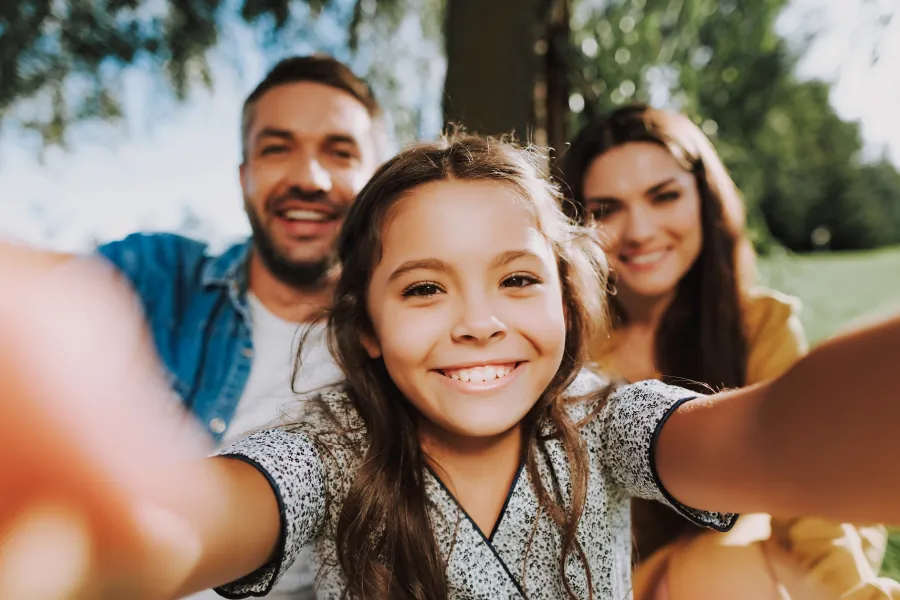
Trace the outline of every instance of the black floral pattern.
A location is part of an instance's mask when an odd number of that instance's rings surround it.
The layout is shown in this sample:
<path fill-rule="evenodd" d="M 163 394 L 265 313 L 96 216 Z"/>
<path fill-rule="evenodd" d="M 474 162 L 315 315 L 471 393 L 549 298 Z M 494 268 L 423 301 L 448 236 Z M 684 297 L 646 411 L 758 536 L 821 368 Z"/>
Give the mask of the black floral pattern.
<path fill-rule="evenodd" d="M 619 600 L 631 597 L 631 541 L 629 497 L 637 496 L 665 502 L 696 523 L 723 531 L 733 526 L 737 515 L 702 512 L 680 505 L 661 487 L 653 462 L 653 449 L 659 427 L 678 405 L 694 397 L 694 393 L 653 380 L 619 388 L 582 430 L 591 460 L 587 503 L 578 530 L 578 539 L 588 558 L 594 598 Z M 438 547 L 447 559 L 447 579 L 453 600 L 515 598 L 556 600 L 566 597 L 559 567 L 562 536 L 547 516 L 539 517 L 537 498 L 527 470 L 523 470 L 512 487 L 507 505 L 489 540 L 463 512 L 452 496 L 430 470 L 426 476 L 426 491 L 431 502 L 430 515 Z M 258 571 L 217 590 L 221 596 L 232 598 L 266 595 L 303 546 L 313 540 L 318 558 L 334 556 L 333 532 L 341 503 L 360 459 L 365 436 L 320 452 L 309 434 L 285 430 L 271 430 L 249 436 L 219 453 L 253 463 L 267 475 L 278 497 L 282 515 L 282 541 L 280 554 Z M 540 441 L 538 471 L 548 490 L 557 486 L 565 500 L 571 496 L 571 486 L 565 452 L 560 441 L 551 438 Z M 321 560 L 317 564 L 327 564 L 318 577 L 317 599 L 338 600 L 344 587 L 340 570 Z M 343 392 L 337 389 L 324 393 L 323 398 L 349 427 L 360 425 Z M 588 576 L 573 555 L 566 568 L 571 589 L 580 597 L 587 598 Z M 572 396 L 580 396 L 602 383 L 595 375 L 584 372 L 569 389 Z M 583 403 L 571 405 L 573 419 L 578 420 L 594 408 Z M 333 426 L 312 421 L 311 428 Z M 536 530 L 528 550 L 528 541 L 537 520 Z"/>

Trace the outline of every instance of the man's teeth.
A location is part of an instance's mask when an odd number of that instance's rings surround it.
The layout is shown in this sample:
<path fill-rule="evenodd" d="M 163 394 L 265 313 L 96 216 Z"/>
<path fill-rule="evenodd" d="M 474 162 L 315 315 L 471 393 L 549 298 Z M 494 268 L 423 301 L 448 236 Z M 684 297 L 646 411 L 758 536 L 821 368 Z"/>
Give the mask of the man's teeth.
<path fill-rule="evenodd" d="M 284 212 L 283 217 L 290 220 L 305 221 L 324 221 L 329 219 L 329 216 L 321 212 L 301 209 L 293 209 Z"/>
<path fill-rule="evenodd" d="M 507 376 L 516 368 L 514 363 L 509 365 L 495 365 L 448 371 L 444 371 L 445 375 L 453 379 L 464 382 L 479 383 L 487 382 Z"/>
<path fill-rule="evenodd" d="M 626 262 L 637 265 L 649 264 L 662 259 L 667 251 L 658 251 L 656 252 L 631 256 L 626 259 Z"/>

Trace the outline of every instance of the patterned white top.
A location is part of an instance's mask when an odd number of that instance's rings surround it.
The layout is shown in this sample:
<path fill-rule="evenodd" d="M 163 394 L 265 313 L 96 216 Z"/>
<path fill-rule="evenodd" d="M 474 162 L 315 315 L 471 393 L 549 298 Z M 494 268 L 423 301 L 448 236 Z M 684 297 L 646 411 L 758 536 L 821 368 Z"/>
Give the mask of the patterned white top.
<path fill-rule="evenodd" d="M 591 569 L 594 597 L 600 600 L 622 600 L 631 597 L 631 539 L 629 497 L 636 496 L 665 502 L 695 523 L 725 532 L 734 525 L 737 515 L 698 511 L 682 506 L 663 489 L 656 473 L 653 453 L 658 430 L 675 408 L 697 394 L 653 380 L 623 387 L 610 396 L 605 406 L 581 429 L 589 452 L 589 478 L 586 504 L 577 534 Z M 558 566 L 562 535 L 546 515 L 540 519 L 530 549 L 526 551 L 539 506 L 527 469 L 522 468 L 513 484 L 506 505 L 491 535 L 487 538 L 467 516 L 450 493 L 429 469 L 425 479 L 433 532 L 447 565 L 446 577 L 452 599 L 501 599 L 558 600 L 566 597 Z M 308 434 L 281 429 L 256 433 L 219 452 L 254 464 L 267 476 L 278 498 L 282 524 L 281 549 L 270 563 L 237 581 L 217 589 L 218 594 L 230 598 L 266 595 L 306 542 L 315 541 L 317 557 L 334 556 L 334 541 L 325 532 L 334 531 L 341 505 L 360 460 L 358 453 L 336 447 L 321 453 Z M 560 441 L 549 437 L 538 453 L 538 469 L 547 489 L 552 491 L 554 475 L 567 502 L 571 491 L 566 454 Z M 339 599 L 345 583 L 338 567 L 321 571 L 316 597 L 325 600 Z M 344 393 L 335 389 L 322 397 L 351 427 L 361 422 Z M 580 375 L 568 392 L 578 397 L 602 384 L 597 377 L 586 372 Z M 587 579 L 581 567 L 567 569 L 571 587 L 579 597 L 587 598 Z M 593 408 L 583 403 L 571 405 L 571 416 L 577 422 Z M 364 448 L 363 433 L 355 443 Z M 553 433 L 548 425 L 543 433 Z"/>

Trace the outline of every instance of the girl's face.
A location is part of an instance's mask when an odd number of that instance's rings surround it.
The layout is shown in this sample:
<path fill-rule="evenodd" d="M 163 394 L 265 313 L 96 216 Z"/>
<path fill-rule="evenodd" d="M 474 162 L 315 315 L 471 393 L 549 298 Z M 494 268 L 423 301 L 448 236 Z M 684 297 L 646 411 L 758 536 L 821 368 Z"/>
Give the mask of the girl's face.
<path fill-rule="evenodd" d="M 520 422 L 553 378 L 561 363 L 567 333 L 560 279 L 552 247 L 536 228 L 533 217 L 520 207 L 515 191 L 510 186 L 488 181 L 441 181 L 417 187 L 393 206 L 382 231 L 383 255 L 373 274 L 368 291 L 368 307 L 377 339 L 364 342 L 372 357 L 382 356 L 388 371 L 399 389 L 429 423 L 454 436 L 486 438 L 508 432 Z"/>
<path fill-rule="evenodd" d="M 619 146 L 597 157 L 589 166 L 584 179 L 584 196 L 587 210 L 595 215 L 620 286 L 635 296 L 658 297 L 671 294 L 699 256 L 703 241 L 699 194 L 694 176 L 685 170 L 664 147 L 648 142 L 634 142 Z"/>

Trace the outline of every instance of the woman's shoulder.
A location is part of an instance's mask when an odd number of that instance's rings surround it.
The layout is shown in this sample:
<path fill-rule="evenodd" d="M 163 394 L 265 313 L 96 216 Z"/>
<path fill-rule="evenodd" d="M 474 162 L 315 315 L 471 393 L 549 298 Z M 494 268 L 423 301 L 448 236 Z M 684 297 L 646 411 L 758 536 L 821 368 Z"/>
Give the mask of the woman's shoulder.
<path fill-rule="evenodd" d="M 747 291 L 744 296 L 744 323 L 748 347 L 747 384 L 751 384 L 778 376 L 807 351 L 807 342 L 800 316 L 802 305 L 800 299 L 771 289 L 758 287 Z"/>
<path fill-rule="evenodd" d="M 799 298 L 776 290 L 764 287 L 754 287 L 745 291 L 743 295 L 743 306 L 744 322 L 748 329 L 760 329 L 771 323 L 785 322 L 793 316 L 799 316 L 803 305 Z"/>

